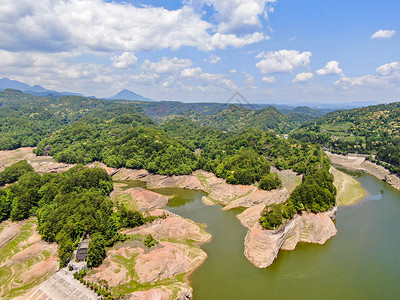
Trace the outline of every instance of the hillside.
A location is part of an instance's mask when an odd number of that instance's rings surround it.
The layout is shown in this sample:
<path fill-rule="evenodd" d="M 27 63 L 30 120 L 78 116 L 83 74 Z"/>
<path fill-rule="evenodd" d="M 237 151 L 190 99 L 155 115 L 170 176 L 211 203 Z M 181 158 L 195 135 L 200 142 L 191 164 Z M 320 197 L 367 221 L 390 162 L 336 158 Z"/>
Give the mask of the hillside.
<path fill-rule="evenodd" d="M 54 132 L 78 120 L 83 117 L 94 117 L 102 119 L 109 119 L 126 114 L 135 115 L 137 119 L 146 122 L 153 123 L 148 117 L 145 117 L 143 111 L 135 105 L 125 105 L 97 99 L 77 96 L 48 97 L 34 96 L 16 90 L 8 89 L 0 93 L 0 150 L 6 150 L 15 149 L 21 147 L 27 147 L 36 146 L 40 140 Z"/>
<path fill-rule="evenodd" d="M 350 152 L 354 152 L 375 155 L 378 160 L 391 164 L 390 169 L 394 172 L 399 173 L 400 169 L 400 102 L 383 104 L 356 109 L 332 112 L 314 122 L 310 123 L 304 124 L 290 136 L 305 142 L 318 143 L 332 149 L 333 152 L 345 154 Z"/>
<path fill-rule="evenodd" d="M 283 114 L 275 108 L 271 106 L 260 110 L 251 110 L 237 106 L 231 105 L 228 108 L 212 116 L 203 123 L 218 129 L 228 131 L 240 131 L 251 127 L 260 129 L 266 131 L 273 130 L 279 133 L 287 133 L 289 132 L 303 123 L 317 118 L 316 116 L 296 113 Z"/>

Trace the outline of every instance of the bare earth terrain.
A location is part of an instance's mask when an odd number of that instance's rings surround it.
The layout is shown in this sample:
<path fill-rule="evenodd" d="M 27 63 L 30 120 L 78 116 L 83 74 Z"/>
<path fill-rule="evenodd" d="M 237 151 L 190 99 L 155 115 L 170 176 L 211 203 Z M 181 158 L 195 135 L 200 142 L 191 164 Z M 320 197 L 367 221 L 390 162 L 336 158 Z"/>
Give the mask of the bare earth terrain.
<path fill-rule="evenodd" d="M 3 299 L 21 296 L 34 286 L 43 282 L 58 270 L 57 245 L 44 242 L 41 238 L 37 231 L 36 219 L 32 218 L 27 220 L 14 223 L 7 221 L 0 223 L 0 231 L 0 298 Z"/>

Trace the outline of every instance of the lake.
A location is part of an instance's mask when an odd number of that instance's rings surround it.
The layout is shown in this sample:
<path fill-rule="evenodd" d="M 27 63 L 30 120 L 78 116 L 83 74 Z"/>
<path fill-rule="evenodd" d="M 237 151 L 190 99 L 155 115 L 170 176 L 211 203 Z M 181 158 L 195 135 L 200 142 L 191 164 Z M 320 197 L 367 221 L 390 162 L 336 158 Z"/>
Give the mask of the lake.
<path fill-rule="evenodd" d="M 339 207 L 336 222 L 338 234 L 323 245 L 299 243 L 295 251 L 281 251 L 276 261 L 266 269 L 257 269 L 243 256 L 243 243 L 246 230 L 235 217 L 241 210 L 222 211 L 220 206 L 205 207 L 201 202 L 202 192 L 178 189 L 164 189 L 155 191 L 174 196 L 167 209 L 182 216 L 207 225 L 207 230 L 213 237 L 211 242 L 202 246 L 203 250 L 207 252 L 209 259 L 190 276 L 195 300 L 228 299 L 364 299 L 391 299 L 398 298 L 400 294 L 400 192 L 369 174 L 351 173 L 367 191 L 368 195 L 356 205 L 349 207 Z"/>

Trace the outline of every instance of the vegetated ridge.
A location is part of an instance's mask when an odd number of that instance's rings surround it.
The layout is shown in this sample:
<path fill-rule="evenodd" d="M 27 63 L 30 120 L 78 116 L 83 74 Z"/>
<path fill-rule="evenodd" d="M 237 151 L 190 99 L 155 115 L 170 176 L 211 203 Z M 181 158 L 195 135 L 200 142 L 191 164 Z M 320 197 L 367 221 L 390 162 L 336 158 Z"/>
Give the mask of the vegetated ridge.
<path fill-rule="evenodd" d="M 330 149 L 335 153 L 343 154 L 352 153 L 358 153 L 376 155 L 376 159 L 381 162 L 394 173 L 400 174 L 400 102 L 383 104 L 344 111 L 338 111 L 330 113 L 315 121 L 301 125 L 299 129 L 294 131 L 290 136 L 305 142 L 318 143 Z"/>

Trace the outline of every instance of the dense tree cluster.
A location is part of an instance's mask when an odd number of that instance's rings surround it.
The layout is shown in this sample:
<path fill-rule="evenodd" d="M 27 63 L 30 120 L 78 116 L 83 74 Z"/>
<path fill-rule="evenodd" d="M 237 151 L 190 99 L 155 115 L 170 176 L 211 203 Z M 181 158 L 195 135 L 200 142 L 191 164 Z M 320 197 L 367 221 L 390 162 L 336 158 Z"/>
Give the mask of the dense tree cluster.
<path fill-rule="evenodd" d="M 119 232 L 120 228 L 140 226 L 153 218 L 144 218 L 140 212 L 129 210 L 121 205 L 114 204 L 108 196 L 114 187 L 111 178 L 103 169 L 96 168 L 90 169 L 79 165 L 61 174 L 48 174 L 40 175 L 32 171 L 27 172 L 19 177 L 18 182 L 0 190 L 0 213 L 1 221 L 10 218 L 14 221 L 22 220 L 37 215 L 39 232 L 44 240 L 50 242 L 57 242 L 59 246 L 60 265 L 64 266 L 68 261 L 79 240 L 87 234 L 91 235 L 88 255 L 88 266 L 98 266 L 105 256 L 105 247 L 113 245 L 117 241 L 124 238 Z M 10 166 L 14 169 L 17 166 L 26 164 L 26 162 L 20 162 Z"/>
<path fill-rule="evenodd" d="M 261 179 L 259 183 L 259 188 L 263 190 L 270 190 L 279 188 L 282 186 L 282 182 L 277 173 L 270 173 L 265 175 L 261 178 Z"/>
<path fill-rule="evenodd" d="M 309 211 L 315 213 L 326 211 L 335 205 L 336 193 L 336 189 L 333 183 L 333 175 L 329 172 L 330 164 L 328 159 L 321 150 L 314 149 L 310 149 L 309 154 L 310 156 L 305 166 L 306 169 L 304 175 L 302 183 L 293 191 L 286 203 L 269 206 L 266 207 L 260 220 L 260 224 L 266 229 L 276 229 L 286 220 L 291 219 L 296 213 L 300 213 L 303 211 Z"/>
<path fill-rule="evenodd" d="M 0 186 L 2 186 L 6 184 L 15 182 L 25 173 L 33 171 L 32 165 L 31 167 L 26 160 L 22 160 L 12 165 L 7 167 L 1 172 L 0 173 Z"/>

